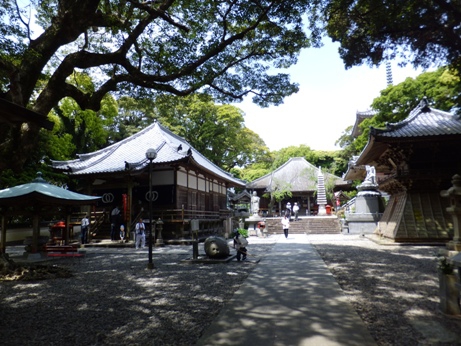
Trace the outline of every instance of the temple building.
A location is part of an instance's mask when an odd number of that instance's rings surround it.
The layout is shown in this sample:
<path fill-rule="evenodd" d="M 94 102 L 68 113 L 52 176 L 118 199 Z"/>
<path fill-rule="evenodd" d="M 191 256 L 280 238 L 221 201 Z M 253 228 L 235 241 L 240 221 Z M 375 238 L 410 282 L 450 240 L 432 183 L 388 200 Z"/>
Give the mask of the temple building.
<path fill-rule="evenodd" d="M 315 215 L 318 211 L 318 207 L 316 199 L 318 175 L 319 169 L 307 161 L 302 157 L 296 157 L 290 158 L 287 162 L 270 173 L 246 184 L 246 189 L 256 191 L 260 198 L 260 211 L 264 217 L 266 215 L 272 216 L 279 215 L 289 201 L 292 206 L 297 202 L 300 208 L 299 215 Z M 350 184 L 342 179 L 332 174 L 323 171 L 325 187 L 331 188 L 335 191 L 349 189 Z M 270 198 L 265 197 L 266 194 L 278 190 L 290 190 L 293 196 L 277 203 L 269 211 Z M 335 205 L 334 201 L 329 200 L 330 206 Z"/>
<path fill-rule="evenodd" d="M 375 233 L 392 240 L 405 242 L 412 241 L 424 242 L 439 241 L 447 241 L 453 237 L 453 229 L 452 218 L 446 211 L 450 201 L 440 196 L 440 192 L 452 186 L 451 180 L 454 175 L 461 172 L 461 152 L 458 147 L 461 142 L 461 116 L 431 108 L 426 100 L 422 100 L 406 119 L 397 123 L 387 124 L 385 129 L 371 128 L 368 142 L 359 156 L 355 158 L 344 178 L 352 180 L 364 178 L 364 166 L 375 166 L 379 190 L 389 194 L 390 198 Z"/>
<path fill-rule="evenodd" d="M 243 188 L 245 184 L 211 162 L 196 150 L 186 141 L 162 126 L 157 122 L 133 135 L 98 151 L 85 154 L 79 154 L 77 159 L 65 161 L 52 161 L 52 167 L 56 170 L 62 172 L 77 180 L 82 191 L 87 194 L 102 196 L 101 200 L 96 206 L 94 212 L 105 216 L 98 233 L 107 237 L 110 224 L 109 215 L 114 206 L 119 206 L 122 212 L 122 221 L 129 233 L 136 221 L 141 218 L 148 222 L 150 201 L 153 209 L 153 220 L 161 219 L 163 223 L 163 235 L 165 239 L 187 237 L 191 236 L 191 220 L 196 220 L 202 233 L 221 231 L 232 213 L 228 206 L 228 189 L 234 187 Z M 150 161 L 146 156 L 148 149 L 154 149 L 154 159 Z M 150 190 L 149 178 L 151 174 L 152 190 Z M 149 171 L 152 162 L 152 175 Z"/>

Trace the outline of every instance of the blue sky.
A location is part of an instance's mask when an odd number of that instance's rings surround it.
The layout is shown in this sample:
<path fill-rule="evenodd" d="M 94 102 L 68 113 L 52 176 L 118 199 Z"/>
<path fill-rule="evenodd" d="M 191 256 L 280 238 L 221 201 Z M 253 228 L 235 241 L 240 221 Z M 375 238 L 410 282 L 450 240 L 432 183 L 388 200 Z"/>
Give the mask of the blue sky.
<path fill-rule="evenodd" d="M 285 103 L 277 107 L 262 108 L 252 103 L 250 99 L 245 99 L 242 103 L 234 104 L 245 112 L 245 126 L 254 131 L 263 139 L 270 150 L 278 150 L 285 147 L 304 144 L 315 150 L 337 150 L 334 144 L 347 127 L 354 124 L 357 111 L 363 111 L 369 109 L 373 99 L 380 95 L 380 91 L 387 87 L 385 64 L 375 69 L 364 65 L 346 70 L 337 50 L 339 45 L 329 41 L 321 48 L 311 48 L 303 51 L 296 66 L 291 67 L 288 71 L 293 81 L 298 83 L 300 88 L 299 92 L 285 99 Z M 394 86 L 409 77 L 415 77 L 424 71 L 415 69 L 410 65 L 403 68 L 398 66 L 396 62 L 392 62 L 392 67 Z"/>

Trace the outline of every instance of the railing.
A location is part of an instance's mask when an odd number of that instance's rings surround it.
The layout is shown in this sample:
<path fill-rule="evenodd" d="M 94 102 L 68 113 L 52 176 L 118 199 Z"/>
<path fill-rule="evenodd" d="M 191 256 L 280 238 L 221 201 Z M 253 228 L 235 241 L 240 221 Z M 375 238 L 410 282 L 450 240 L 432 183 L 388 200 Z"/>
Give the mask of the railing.
<path fill-rule="evenodd" d="M 218 220 L 227 218 L 233 216 L 233 211 L 231 210 L 224 209 L 217 211 L 192 210 L 182 209 L 168 209 L 166 210 L 155 210 L 153 217 L 155 219 L 161 218 L 165 222 L 180 222 L 189 221 L 194 219 L 203 220 Z"/>
<path fill-rule="evenodd" d="M 96 233 L 100 230 L 99 229 L 104 222 L 105 218 L 105 213 L 104 211 L 102 212 L 91 213 L 91 216 L 94 216 L 94 218 L 95 219 L 91 220 L 90 225 L 91 233 Z"/>

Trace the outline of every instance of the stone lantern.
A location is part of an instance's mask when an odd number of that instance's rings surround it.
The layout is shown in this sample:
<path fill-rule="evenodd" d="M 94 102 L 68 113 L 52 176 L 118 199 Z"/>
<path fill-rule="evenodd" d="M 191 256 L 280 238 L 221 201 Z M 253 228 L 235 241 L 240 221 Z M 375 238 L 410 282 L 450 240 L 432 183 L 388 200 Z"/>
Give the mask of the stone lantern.
<path fill-rule="evenodd" d="M 460 227 L 461 225 L 461 176 L 457 174 L 452 177 L 452 182 L 453 186 L 447 190 L 441 191 L 441 196 L 446 197 L 450 199 L 450 206 L 445 210 L 452 215 L 454 233 L 453 240 L 447 244 L 447 249 L 455 251 L 461 251 Z"/>

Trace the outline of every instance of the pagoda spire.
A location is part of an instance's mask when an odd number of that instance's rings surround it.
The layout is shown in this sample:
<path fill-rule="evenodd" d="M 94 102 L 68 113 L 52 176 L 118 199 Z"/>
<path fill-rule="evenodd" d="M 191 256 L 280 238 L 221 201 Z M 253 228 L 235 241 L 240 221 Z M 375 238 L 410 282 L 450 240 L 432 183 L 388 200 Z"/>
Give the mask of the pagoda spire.
<path fill-rule="evenodd" d="M 325 187 L 324 176 L 321 170 L 321 169 L 320 165 L 318 170 L 317 189 L 317 197 L 318 211 L 318 215 L 326 215 L 326 209 L 325 207 L 327 203 L 326 192 Z"/>

